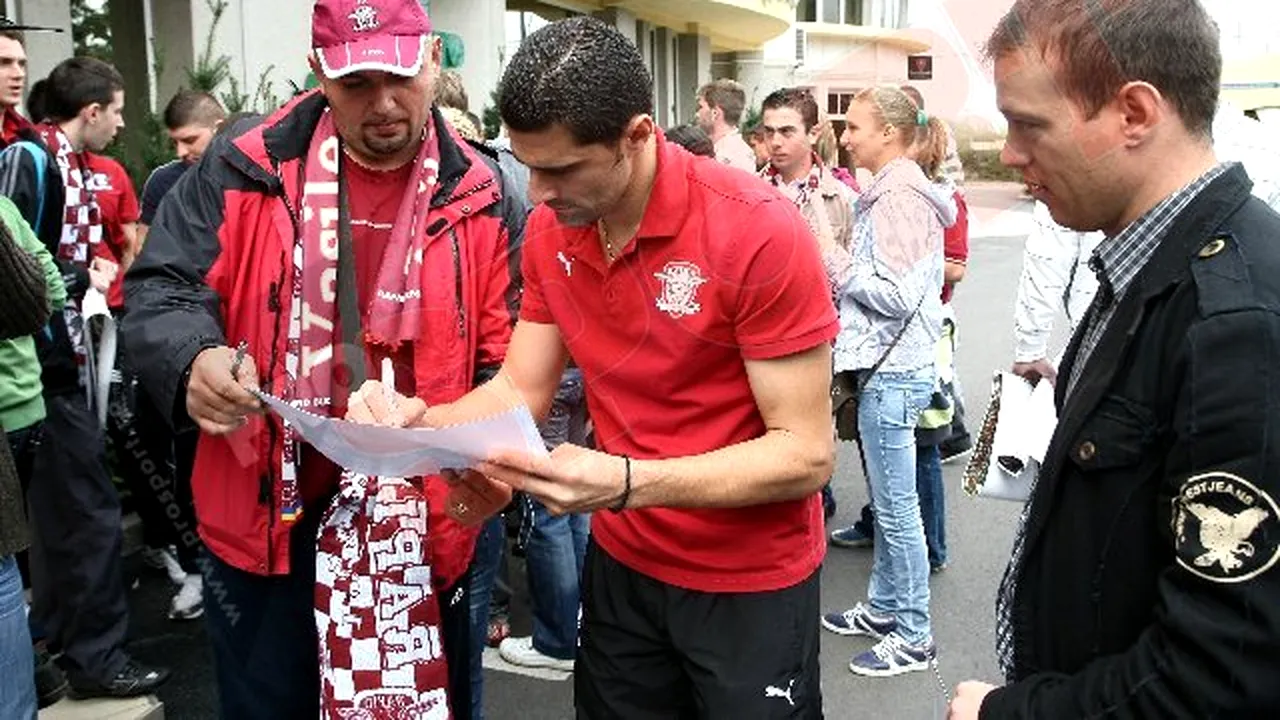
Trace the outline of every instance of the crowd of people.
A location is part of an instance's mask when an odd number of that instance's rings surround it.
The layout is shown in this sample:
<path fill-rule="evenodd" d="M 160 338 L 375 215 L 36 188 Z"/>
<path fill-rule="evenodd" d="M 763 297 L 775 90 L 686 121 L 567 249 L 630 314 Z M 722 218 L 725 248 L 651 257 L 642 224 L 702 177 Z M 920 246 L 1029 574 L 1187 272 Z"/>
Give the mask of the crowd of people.
<path fill-rule="evenodd" d="M 151 172 L 139 199 L 123 167 L 103 154 L 122 126 L 125 81 L 107 62 L 70 57 L 28 90 L 21 28 L 0 26 L 0 422 L 8 438 L 0 456 L 0 718 L 28 718 L 60 697 L 124 697 L 152 693 L 170 674 L 130 657 L 116 473 L 126 482 L 144 527 L 144 559 L 174 583 L 169 619 L 203 622 L 213 651 L 222 718 L 483 718 L 483 648 L 516 665 L 572 671 L 578 718 L 822 717 L 821 633 L 871 638 L 847 663 L 852 674 L 876 678 L 926 670 L 937 661 L 928 582 L 949 565 L 942 465 L 972 448 L 955 361 L 959 323 L 951 301 L 968 265 L 968 208 L 955 136 L 914 86 L 865 88 L 830 118 L 804 87 L 768 93 L 755 126 L 741 129 L 748 95 L 728 78 L 700 87 L 692 125 L 657 127 L 651 76 L 635 43 L 599 19 L 573 16 L 532 33 L 509 60 L 496 97 L 503 133 L 489 140 L 416 0 L 316 1 L 309 63 L 319 85 L 265 115 L 228 115 L 210 94 L 179 91 L 162 113 L 177 158 Z M 1280 157 L 1253 122 L 1217 99 L 1222 62 L 1217 31 L 1198 0 L 1124 0 L 1099 9 L 1045 0 L 1017 0 L 987 42 L 1009 137 L 1001 159 L 1021 172 L 1037 204 L 1015 311 L 1017 375 L 1054 385 L 1059 422 L 1022 515 L 995 607 L 1001 683 L 961 682 L 949 707 L 950 718 L 1261 717 L 1275 711 L 1280 527 L 1272 366 L 1280 353 Z M 527 406 L 550 455 L 510 451 L 427 478 L 376 478 L 338 466 L 264 405 L 264 393 L 321 416 L 394 427 L 441 428 Z M 824 609 L 820 588 L 827 546 L 872 550 L 866 594 Z M 851 527 L 832 527 L 835 442 L 855 441 L 869 501 Z M 99 294 L 123 335 L 106 407 L 95 389 Z M 524 556 L 533 633 L 510 637 L 509 554 Z M 1048 337 L 1060 309 L 1073 325 L 1064 356 L 1049 358 Z"/>

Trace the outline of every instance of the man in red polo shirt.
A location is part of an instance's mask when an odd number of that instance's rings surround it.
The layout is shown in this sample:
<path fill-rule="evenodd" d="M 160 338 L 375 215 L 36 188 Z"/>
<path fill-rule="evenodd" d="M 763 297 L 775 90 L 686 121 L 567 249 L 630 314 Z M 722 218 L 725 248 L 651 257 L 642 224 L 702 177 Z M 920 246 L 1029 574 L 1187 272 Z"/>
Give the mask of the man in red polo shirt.
<path fill-rule="evenodd" d="M 495 381 L 451 404 L 425 409 L 419 400 L 396 397 L 390 408 L 383 387 L 372 383 L 352 397 L 351 419 L 436 425 L 484 416 L 515 402 L 526 402 L 537 416 L 546 412 L 568 357 L 582 369 L 600 450 L 562 444 L 544 461 L 521 454 L 502 454 L 462 477 L 450 509 L 462 516 L 489 511 L 465 495 L 480 482 L 502 482 L 529 492 L 556 513 L 596 511 L 584 573 L 582 630 L 574 674 L 578 718 L 821 717 L 818 650 L 819 567 L 825 551 L 819 490 L 830 474 L 833 458 L 828 390 L 836 317 L 814 238 L 793 204 L 755 178 L 668 144 L 654 124 L 651 80 L 633 43 L 596 18 L 578 17 L 549 25 L 530 36 L 512 58 L 501 85 L 499 107 L 515 155 L 530 168 L 530 199 L 539 204 L 526 225 L 522 311 L 503 367 Z"/>

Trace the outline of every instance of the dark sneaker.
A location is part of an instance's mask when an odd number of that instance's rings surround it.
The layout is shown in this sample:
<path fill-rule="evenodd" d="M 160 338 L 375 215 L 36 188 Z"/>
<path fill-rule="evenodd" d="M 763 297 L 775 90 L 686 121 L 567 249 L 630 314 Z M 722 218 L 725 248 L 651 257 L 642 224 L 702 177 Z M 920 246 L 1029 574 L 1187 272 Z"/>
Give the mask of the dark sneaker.
<path fill-rule="evenodd" d="M 63 698 L 68 693 L 68 682 L 66 676 L 58 666 L 49 652 L 42 648 L 34 648 L 34 677 L 39 708 L 44 708 L 54 704 Z"/>
<path fill-rule="evenodd" d="M 117 674 L 105 683 L 91 681 L 81 682 L 74 678 L 71 683 L 71 697 L 75 699 L 85 699 L 99 697 L 127 698 L 151 694 L 168 679 L 170 672 L 167 668 L 143 666 L 131 658 Z"/>
<path fill-rule="evenodd" d="M 932 640 L 921 646 L 910 646 L 894 631 L 887 635 L 878 643 L 869 650 L 853 657 L 848 668 L 855 674 L 872 677 L 890 677 L 916 671 L 926 670 L 936 655 L 936 648 Z"/>
<path fill-rule="evenodd" d="M 890 616 L 880 616 L 876 614 L 866 605 L 858 602 L 852 609 L 839 613 L 829 613 L 823 616 L 821 620 L 822 626 L 829 631 L 840 635 L 853 636 L 863 635 L 878 639 L 882 638 L 896 630 L 896 620 Z"/>
<path fill-rule="evenodd" d="M 864 548 L 873 546 L 873 535 L 865 532 L 861 529 L 860 525 L 855 523 L 854 525 L 831 532 L 829 537 L 832 545 L 845 548 Z"/>

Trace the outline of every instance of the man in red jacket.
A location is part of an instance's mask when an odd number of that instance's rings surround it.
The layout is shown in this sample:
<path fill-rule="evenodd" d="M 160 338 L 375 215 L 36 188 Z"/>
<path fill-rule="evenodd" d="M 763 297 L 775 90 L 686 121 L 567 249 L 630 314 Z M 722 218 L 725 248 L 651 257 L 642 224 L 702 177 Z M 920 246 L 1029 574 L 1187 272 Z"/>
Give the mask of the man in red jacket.
<path fill-rule="evenodd" d="M 223 718 L 316 717 L 321 689 L 314 603 L 317 523 L 336 492 L 340 470 L 271 416 L 264 416 L 247 388 L 259 387 L 315 412 L 344 415 L 355 366 L 377 367 L 390 359 L 400 391 L 434 405 L 458 398 L 498 368 L 505 355 L 520 293 L 518 249 L 527 209 L 502 176 L 495 156 L 458 138 L 432 105 L 442 46 L 416 0 L 319 0 L 313 9 L 313 67 L 321 88 L 299 97 L 254 128 L 218 136 L 194 172 L 186 173 L 161 206 L 144 247 L 126 278 L 125 342 L 156 404 L 171 409 L 176 423 L 195 422 L 202 431 L 191 480 L 201 536 L 210 552 L 204 567 L 205 611 L 216 660 Z M 469 717 L 466 572 L 476 534 L 444 516 L 444 483 L 427 477 L 432 585 L 439 600 L 453 716 Z"/>

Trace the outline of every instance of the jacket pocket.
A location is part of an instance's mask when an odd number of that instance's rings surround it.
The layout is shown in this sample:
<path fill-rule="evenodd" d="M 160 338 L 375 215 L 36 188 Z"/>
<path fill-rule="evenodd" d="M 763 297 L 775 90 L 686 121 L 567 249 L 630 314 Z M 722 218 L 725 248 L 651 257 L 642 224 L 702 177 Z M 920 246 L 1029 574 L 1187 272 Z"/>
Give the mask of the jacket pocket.
<path fill-rule="evenodd" d="M 1157 435 L 1156 420 L 1150 409 L 1129 399 L 1113 395 L 1104 397 L 1093 414 L 1076 436 L 1067 451 L 1069 458 L 1077 467 L 1086 472 L 1101 471 L 1135 465 L 1142 461 L 1144 452 Z"/>

